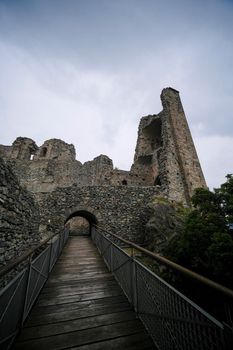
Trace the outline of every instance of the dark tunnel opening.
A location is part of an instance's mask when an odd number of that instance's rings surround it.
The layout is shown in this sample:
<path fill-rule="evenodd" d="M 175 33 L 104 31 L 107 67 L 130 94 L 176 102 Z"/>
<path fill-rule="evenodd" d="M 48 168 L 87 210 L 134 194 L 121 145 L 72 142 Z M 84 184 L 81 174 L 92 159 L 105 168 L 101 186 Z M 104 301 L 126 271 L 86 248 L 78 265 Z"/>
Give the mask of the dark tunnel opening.
<path fill-rule="evenodd" d="M 68 216 L 64 223 L 66 227 L 69 223 L 70 235 L 79 235 L 86 236 L 91 234 L 91 229 L 93 225 L 97 225 L 98 222 L 96 216 L 90 212 L 85 210 L 77 210 Z"/>

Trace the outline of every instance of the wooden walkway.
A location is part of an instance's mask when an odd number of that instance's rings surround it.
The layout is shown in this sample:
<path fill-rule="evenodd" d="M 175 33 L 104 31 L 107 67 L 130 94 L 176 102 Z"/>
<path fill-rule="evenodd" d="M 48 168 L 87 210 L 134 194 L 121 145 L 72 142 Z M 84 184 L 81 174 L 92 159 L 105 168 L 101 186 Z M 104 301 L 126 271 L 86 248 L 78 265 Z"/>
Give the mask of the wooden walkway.
<path fill-rule="evenodd" d="M 33 309 L 13 349 L 22 350 L 34 349 L 32 350 L 75 349 L 81 350 L 130 349 L 139 350 L 155 348 L 149 336 L 133 311 L 122 291 L 105 265 L 96 248 L 89 237 L 70 237 L 65 247 Z"/>

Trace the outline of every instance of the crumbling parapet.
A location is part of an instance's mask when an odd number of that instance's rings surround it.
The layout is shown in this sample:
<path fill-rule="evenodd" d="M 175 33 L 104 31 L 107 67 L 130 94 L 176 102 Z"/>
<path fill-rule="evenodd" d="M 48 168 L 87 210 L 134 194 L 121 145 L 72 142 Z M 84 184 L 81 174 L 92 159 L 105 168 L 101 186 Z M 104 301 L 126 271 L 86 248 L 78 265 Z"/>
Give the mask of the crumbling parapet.
<path fill-rule="evenodd" d="M 38 147 L 34 141 L 32 139 L 24 137 L 17 137 L 17 138 L 13 143 L 11 149 L 10 158 L 12 159 L 29 160 L 31 159 L 31 155 L 32 157 L 38 149 Z"/>
<path fill-rule="evenodd" d="M 0 145 L 0 157 L 3 159 L 9 159 L 11 155 L 12 146 L 10 146 Z"/>
<path fill-rule="evenodd" d="M 65 142 L 59 139 L 51 139 L 44 142 L 44 143 L 38 150 L 35 154 L 33 160 L 48 160 L 67 161 L 74 161 L 76 157 L 75 149 L 73 145 L 74 144 L 68 144 Z"/>
<path fill-rule="evenodd" d="M 97 157 L 95 157 L 92 161 L 88 161 L 83 164 L 78 175 L 78 184 L 82 186 L 83 185 L 109 185 L 112 172 L 113 172 L 113 163 L 111 159 L 107 156 L 105 155 L 101 155 Z"/>

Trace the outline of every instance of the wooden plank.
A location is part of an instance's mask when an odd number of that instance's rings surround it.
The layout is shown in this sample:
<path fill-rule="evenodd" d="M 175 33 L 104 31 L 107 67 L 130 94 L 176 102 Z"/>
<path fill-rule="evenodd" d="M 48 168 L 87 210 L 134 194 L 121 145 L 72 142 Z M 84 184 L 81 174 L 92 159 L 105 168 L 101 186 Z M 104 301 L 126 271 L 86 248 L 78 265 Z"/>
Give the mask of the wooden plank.
<path fill-rule="evenodd" d="M 136 319 L 135 313 L 131 310 L 126 311 L 115 313 L 103 314 L 101 315 L 64 321 L 56 323 L 37 326 L 31 327 L 26 328 L 19 339 L 19 341 L 23 341 L 33 339 L 50 336 L 53 335 L 60 334 L 88 329 L 101 326 L 106 325 L 112 324 L 125 321 L 124 322 Z"/>
<path fill-rule="evenodd" d="M 87 300 L 98 299 L 102 299 L 107 297 L 114 296 L 123 295 L 123 294 L 122 290 L 118 287 L 111 290 L 103 290 L 96 292 L 91 293 L 75 294 L 74 295 L 66 296 L 58 298 L 57 297 L 40 300 L 38 301 L 37 306 L 41 306 L 56 305 L 70 303 L 78 302 Z"/>
<path fill-rule="evenodd" d="M 120 287 L 114 284 L 113 284 L 109 286 L 102 286 L 103 285 L 94 284 L 94 286 L 79 286 L 75 288 L 71 288 L 59 289 L 56 291 L 52 290 L 48 293 L 46 293 L 42 294 L 39 302 L 43 301 L 44 300 L 50 300 L 53 298 L 61 298 L 73 296 L 81 294 L 88 294 L 101 291 L 106 291 L 110 290 L 110 286 L 112 290 L 113 288 L 117 289 Z"/>
<path fill-rule="evenodd" d="M 66 303 L 58 305 L 40 306 L 35 305 L 31 314 L 31 315 L 38 314 L 45 314 L 57 312 L 60 312 L 68 310 L 78 309 L 89 308 L 93 307 L 97 305 L 106 305 L 110 308 L 112 304 L 122 302 L 126 302 L 129 304 L 127 300 L 123 294 L 119 296 L 117 296 L 97 299 L 93 299 L 85 301 L 81 301 L 73 303 Z"/>
<path fill-rule="evenodd" d="M 111 281 L 103 282 L 98 283 L 98 282 L 91 283 L 90 281 L 86 281 L 86 283 L 81 283 L 83 284 L 77 283 L 78 284 L 67 285 L 56 287 L 56 289 L 52 288 L 47 288 L 43 290 L 41 295 L 40 300 L 42 300 L 45 298 L 49 298 L 53 296 L 56 297 L 72 295 L 77 294 L 88 293 L 100 290 L 108 289 L 109 288 L 113 288 L 118 285 L 115 280 Z"/>
<path fill-rule="evenodd" d="M 71 320 L 75 319 L 96 316 L 116 312 L 120 312 L 124 311 L 131 310 L 129 303 L 124 301 L 124 302 L 108 305 L 104 303 L 100 304 L 95 304 L 91 306 L 84 308 L 73 308 L 69 310 L 64 311 L 51 312 L 44 314 L 35 314 L 30 317 L 26 322 L 25 327 L 27 327 L 46 324 Z"/>
<path fill-rule="evenodd" d="M 46 285 L 48 286 L 59 283 L 62 284 L 66 284 L 69 280 L 76 281 L 94 280 L 98 278 L 100 278 L 109 277 L 109 276 L 108 272 L 104 273 L 100 272 L 93 274 L 87 274 L 76 276 L 78 275 L 70 275 L 69 277 L 65 275 L 63 276 L 59 276 L 57 277 L 55 276 L 50 279 L 48 284 Z"/>
<path fill-rule="evenodd" d="M 115 280 L 112 275 L 109 275 L 102 278 L 98 277 L 97 279 L 89 279 L 81 281 L 82 282 L 74 280 L 68 281 L 64 284 L 62 284 L 56 285 L 56 289 L 64 288 L 65 287 L 69 286 L 69 287 L 86 284 L 89 283 L 93 284 L 98 283 L 104 283 L 108 282 L 115 281 Z M 42 294 L 45 289 L 45 293 L 48 291 L 54 290 L 54 285 L 50 285 L 47 281 L 47 283 L 43 289 Z"/>
<path fill-rule="evenodd" d="M 75 347 L 70 348 L 70 350 L 120 350 L 118 349 L 127 350 L 150 350 L 155 349 L 154 345 L 152 341 L 145 332 L 139 332 L 139 333 L 126 336 L 108 340 L 103 341 L 86 345 Z"/>
<path fill-rule="evenodd" d="M 119 286 L 107 269 L 97 250 L 89 238 L 77 236 L 70 238 L 51 274 L 29 317 L 26 322 L 24 329 L 15 345 L 15 349 L 32 350 L 48 349 L 55 350 L 72 348 L 81 350 L 116 349 L 154 349 L 153 343 L 141 323 L 136 316 Z"/>
<path fill-rule="evenodd" d="M 53 274 L 57 271 L 61 272 L 59 271 L 63 270 L 62 271 L 70 270 L 74 272 L 77 271 L 83 271 L 84 265 L 85 267 L 85 272 L 87 271 L 91 271 L 100 269 L 101 267 L 101 270 L 107 270 L 107 267 L 100 264 L 97 265 L 95 260 L 95 263 L 91 265 L 90 264 L 90 263 L 83 265 L 85 264 L 80 265 L 76 264 L 69 264 L 63 265 L 65 264 L 58 266 L 58 265 L 54 267 Z"/>
<path fill-rule="evenodd" d="M 101 272 L 100 272 L 100 268 L 96 267 L 94 268 L 90 268 L 88 267 L 84 273 L 83 268 L 79 269 L 81 268 L 76 269 L 74 268 L 67 268 L 63 267 L 65 268 L 60 268 L 54 271 L 52 276 L 50 277 L 52 278 L 61 276 L 61 272 L 65 275 L 63 276 L 67 276 L 67 280 L 68 279 L 73 276 L 77 277 L 78 276 L 87 276 L 98 274 L 96 275 L 103 274 L 103 273 L 108 275 L 109 274 L 107 269 L 106 268 L 102 269 L 101 267 Z"/>
<path fill-rule="evenodd" d="M 68 285 L 75 285 L 78 283 L 85 283 L 89 281 L 94 283 L 98 280 L 99 281 L 104 280 L 102 281 L 113 280 L 113 277 L 110 275 L 99 276 L 101 275 L 94 277 L 93 275 L 93 278 L 83 278 L 82 281 L 76 280 L 77 279 L 70 280 L 63 282 L 59 282 L 61 283 L 55 282 L 51 283 L 50 280 L 46 283 L 46 287 L 51 288 Z"/>
<path fill-rule="evenodd" d="M 117 323 L 109 325 L 67 333 L 61 334 L 54 336 L 39 338 L 22 342 L 18 341 L 15 348 L 17 350 L 24 350 L 28 348 L 35 350 L 47 349 L 54 350 L 59 350 L 76 346 L 93 343 L 95 342 L 127 335 L 134 334 L 138 333 L 143 331 L 143 326 L 139 320 L 132 320 L 130 321 Z"/>

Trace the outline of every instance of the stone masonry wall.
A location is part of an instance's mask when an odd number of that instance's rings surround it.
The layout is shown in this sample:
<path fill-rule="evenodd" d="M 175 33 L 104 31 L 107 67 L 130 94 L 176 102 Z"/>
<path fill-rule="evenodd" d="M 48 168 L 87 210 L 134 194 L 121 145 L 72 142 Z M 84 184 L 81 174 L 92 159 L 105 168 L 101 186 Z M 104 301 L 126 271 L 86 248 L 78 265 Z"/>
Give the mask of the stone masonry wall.
<path fill-rule="evenodd" d="M 94 215 L 99 225 L 112 232 L 136 242 L 142 242 L 144 237 L 145 225 L 149 218 L 148 202 L 158 193 L 156 187 L 111 186 L 92 186 L 80 187 L 73 185 L 72 187 L 66 188 L 59 188 L 51 193 L 37 194 L 37 199 L 40 207 L 41 215 L 41 229 L 47 232 L 47 225 L 54 232 L 59 231 L 63 226 L 65 221 L 72 215 L 80 211 L 90 213 Z"/>
<path fill-rule="evenodd" d="M 161 192 L 167 195 L 169 199 L 189 205 L 190 205 L 190 199 L 196 187 L 206 187 L 205 181 L 198 158 L 192 138 L 180 99 L 179 92 L 171 88 L 167 88 L 162 91 L 161 97 L 163 109 L 158 115 L 150 115 L 142 118 L 139 126 L 137 143 L 134 160 L 134 163 L 131 168 L 131 173 L 143 174 L 147 184 L 151 186 L 155 185 L 160 186 Z"/>
<path fill-rule="evenodd" d="M 68 144 L 61 140 L 55 139 L 47 140 L 41 147 L 37 147 L 32 139 L 20 137 L 15 140 L 12 146 L 0 146 L 0 152 L 5 160 L 9 163 L 20 180 L 21 184 L 27 187 L 28 190 L 35 193 L 46 192 L 50 192 L 54 190 L 58 187 L 68 187 L 74 184 L 80 186 L 103 185 L 101 186 L 117 185 L 142 185 L 146 184 L 146 180 L 143 174 L 132 173 L 122 170 L 114 169 L 112 160 L 105 155 L 101 155 L 83 164 L 75 159 L 75 150 L 73 145 Z"/>
<path fill-rule="evenodd" d="M 206 187 L 206 183 L 202 171 L 195 147 L 193 141 L 184 112 L 182 104 L 180 99 L 179 92 L 170 88 L 162 90 L 161 98 L 163 107 L 162 118 L 164 126 L 164 139 L 166 136 L 167 142 L 166 147 L 164 147 L 164 155 L 166 158 L 165 163 L 168 193 L 170 198 L 190 204 L 190 200 L 195 188 L 200 187 Z"/>
<path fill-rule="evenodd" d="M 0 266 L 5 264 L 9 260 L 19 255 L 26 250 L 32 245 L 39 242 L 39 235 L 38 231 L 39 225 L 39 208 L 34 199 L 32 194 L 20 186 L 19 182 L 9 166 L 4 161 L 1 157 L 0 159 Z"/>
<path fill-rule="evenodd" d="M 39 148 L 32 139 L 20 137 L 15 140 L 12 146 L 0 146 L 0 152 L 13 168 L 20 180 L 30 191 L 37 193 L 54 191 L 58 187 L 68 187 L 74 184 L 81 186 L 158 186 L 160 191 L 171 199 L 190 206 L 190 199 L 196 187 L 207 187 L 204 178 L 192 138 L 180 99 L 179 92 L 171 88 L 165 88 L 161 94 L 163 109 L 158 115 L 149 115 L 141 119 L 138 132 L 138 137 L 133 164 L 130 171 L 114 169 L 112 160 L 105 155 L 101 155 L 83 164 L 75 159 L 75 150 L 73 145 L 57 139 L 48 140 Z"/>

